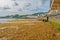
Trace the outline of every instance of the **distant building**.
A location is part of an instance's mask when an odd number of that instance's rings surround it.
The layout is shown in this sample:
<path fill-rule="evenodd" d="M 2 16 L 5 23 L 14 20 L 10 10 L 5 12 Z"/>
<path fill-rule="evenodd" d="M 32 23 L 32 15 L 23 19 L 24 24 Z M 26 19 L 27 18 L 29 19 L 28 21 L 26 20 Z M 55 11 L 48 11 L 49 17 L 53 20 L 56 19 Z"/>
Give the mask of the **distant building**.
<path fill-rule="evenodd" d="M 29 18 L 37 18 L 39 16 L 29 15 L 25 17 Z"/>

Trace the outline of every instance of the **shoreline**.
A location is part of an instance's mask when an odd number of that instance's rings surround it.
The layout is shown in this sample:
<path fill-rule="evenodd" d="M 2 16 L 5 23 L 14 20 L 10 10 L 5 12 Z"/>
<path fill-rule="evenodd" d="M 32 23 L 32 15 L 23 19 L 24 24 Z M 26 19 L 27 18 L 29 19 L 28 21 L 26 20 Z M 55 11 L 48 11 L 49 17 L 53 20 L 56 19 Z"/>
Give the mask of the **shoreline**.
<path fill-rule="evenodd" d="M 8 19 L 4 20 L 0 20 L 0 23 L 20 23 L 20 21 L 25 21 L 26 22 L 30 21 L 35 22 L 35 21 L 40 22 L 36 19 L 13 19 L 7 20 Z"/>

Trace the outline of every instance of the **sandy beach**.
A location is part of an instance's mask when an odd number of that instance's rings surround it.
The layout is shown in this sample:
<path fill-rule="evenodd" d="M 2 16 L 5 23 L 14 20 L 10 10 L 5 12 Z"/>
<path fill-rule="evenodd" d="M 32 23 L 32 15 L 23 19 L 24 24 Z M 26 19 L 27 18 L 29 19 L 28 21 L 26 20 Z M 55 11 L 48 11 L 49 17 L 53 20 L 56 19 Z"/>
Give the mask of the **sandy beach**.
<path fill-rule="evenodd" d="M 36 21 L 28 21 L 24 20 L 26 21 L 20 20 L 16 21 L 18 20 L 13 20 L 15 21 L 11 21 L 11 23 L 0 23 L 0 40 L 60 40 L 60 30 L 59 30 L 54 27 L 49 23 L 48 22 Z"/>

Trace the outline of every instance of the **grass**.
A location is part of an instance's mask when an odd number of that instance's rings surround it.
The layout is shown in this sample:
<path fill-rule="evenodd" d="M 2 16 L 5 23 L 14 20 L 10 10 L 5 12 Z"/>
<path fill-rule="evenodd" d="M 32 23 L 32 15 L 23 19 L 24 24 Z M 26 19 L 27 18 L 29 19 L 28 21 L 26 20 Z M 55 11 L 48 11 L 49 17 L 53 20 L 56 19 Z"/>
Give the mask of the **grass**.
<path fill-rule="evenodd" d="M 49 23 L 50 23 L 55 27 L 58 29 L 60 29 L 60 24 L 52 21 L 49 21 Z"/>

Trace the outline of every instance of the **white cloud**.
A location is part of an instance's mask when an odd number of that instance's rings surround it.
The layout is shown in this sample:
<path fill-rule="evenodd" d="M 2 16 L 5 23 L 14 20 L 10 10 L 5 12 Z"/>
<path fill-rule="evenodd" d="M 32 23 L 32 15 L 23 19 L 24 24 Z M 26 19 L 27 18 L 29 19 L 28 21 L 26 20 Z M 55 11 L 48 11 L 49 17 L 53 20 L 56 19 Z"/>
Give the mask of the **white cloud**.
<path fill-rule="evenodd" d="M 0 0 L 0 7 L 2 7 L 7 6 L 7 5 L 11 7 L 13 5 L 13 1 L 9 0 Z"/>
<path fill-rule="evenodd" d="M 17 14 L 15 12 L 18 12 L 18 13 L 32 13 L 32 11 L 29 11 L 37 8 L 40 8 L 43 7 L 43 3 L 42 3 L 42 0 L 0 0 L 0 14 L 4 12 L 2 12 L 3 11 L 5 12 L 6 11 L 7 14 L 8 11 L 11 12 L 11 14 L 13 13 L 13 14 Z M 8 6 L 8 8 L 11 8 L 7 10 L 4 10 L 7 9 L 6 7 Z M 17 3 L 18 5 L 15 4 Z M 47 5 L 47 4 L 44 4 Z M 4 8 L 6 8 L 4 9 Z M 13 12 L 14 12 L 14 13 Z M 6 14 L 5 14 L 6 15 Z"/>

